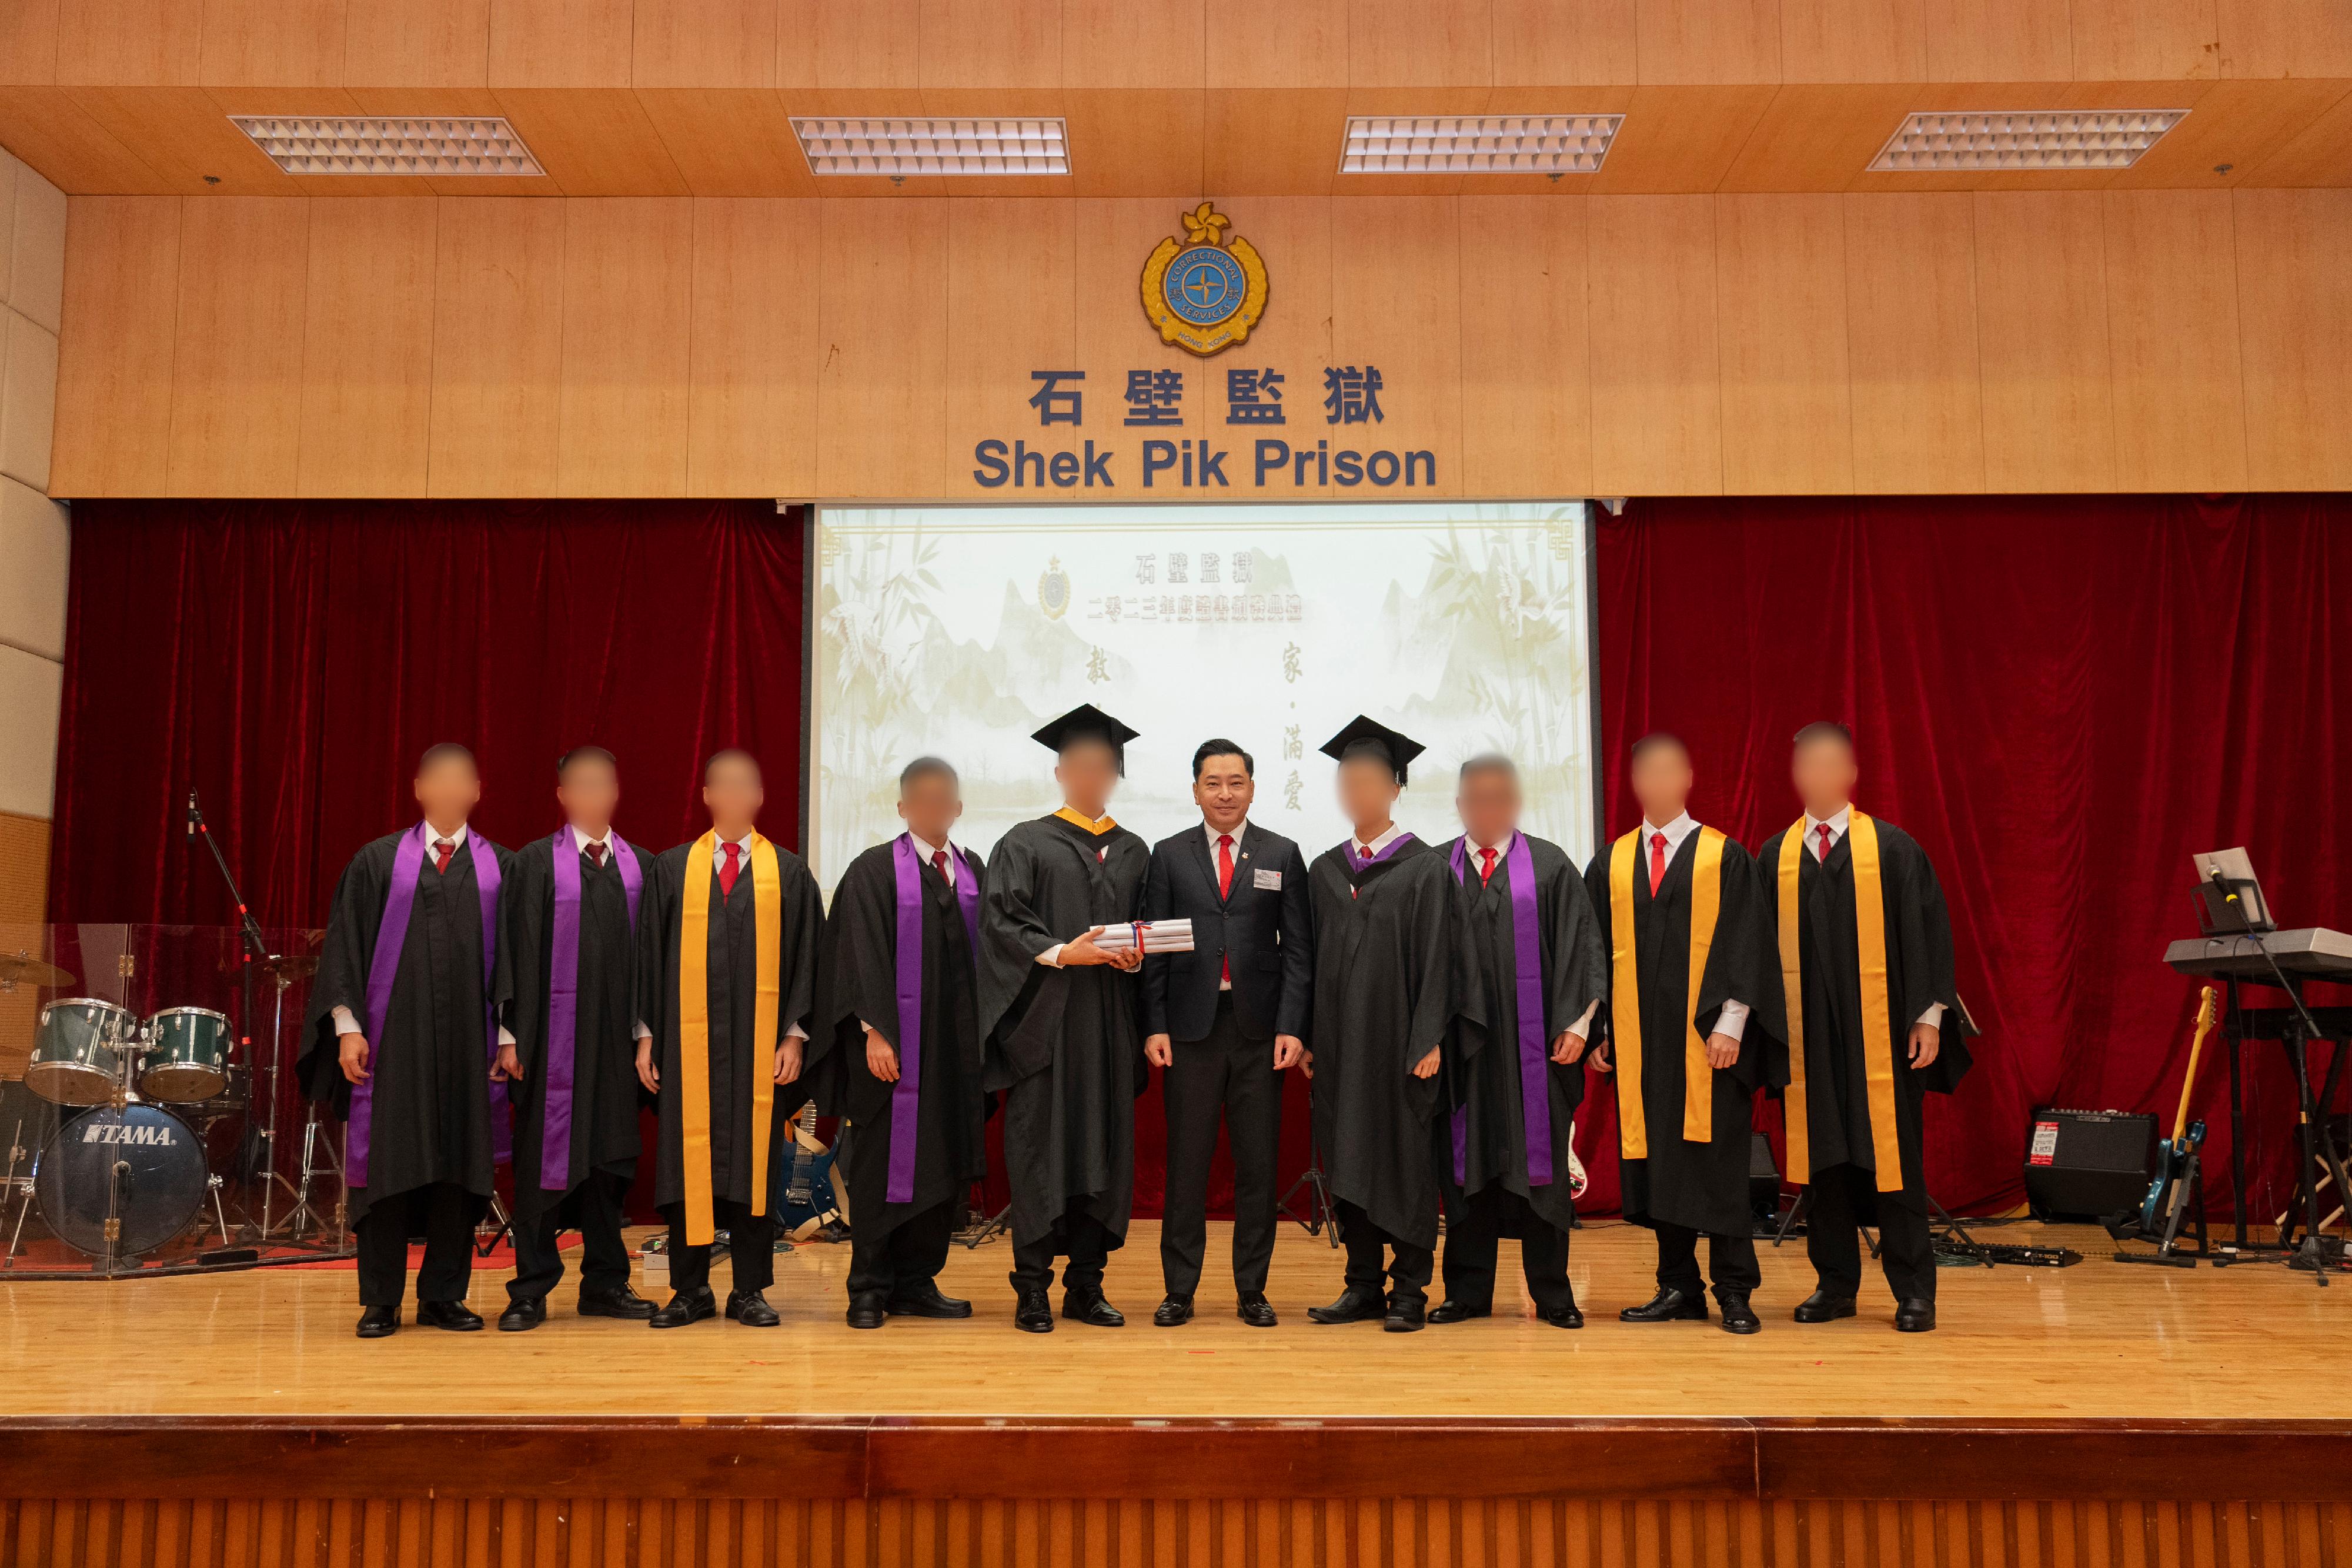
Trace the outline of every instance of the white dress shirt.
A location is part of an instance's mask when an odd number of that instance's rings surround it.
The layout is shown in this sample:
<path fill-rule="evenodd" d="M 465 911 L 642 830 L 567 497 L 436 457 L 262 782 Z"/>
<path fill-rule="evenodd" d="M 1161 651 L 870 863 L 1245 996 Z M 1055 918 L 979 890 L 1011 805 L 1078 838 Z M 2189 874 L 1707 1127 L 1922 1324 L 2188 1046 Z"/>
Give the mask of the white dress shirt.
<path fill-rule="evenodd" d="M 1101 817 L 1088 818 L 1066 802 L 1060 810 L 1080 820 L 1096 831 L 1100 832 L 1113 820 L 1107 814 Z M 1049 967 L 1060 967 L 1060 957 L 1065 943 L 1056 943 L 1038 955 L 1035 962 Z"/>
<path fill-rule="evenodd" d="M 1830 830 L 1827 847 L 1832 849 L 1844 838 L 1850 826 L 1851 810 L 1850 806 L 1842 808 L 1828 819 L 1816 819 L 1808 812 L 1804 819 L 1804 841 L 1807 851 L 1820 862 L 1825 858 L 1825 851 L 1819 831 L 1825 824 Z M 1916 1022 L 1939 1028 L 1945 1007 L 1941 1002 L 1929 1003 Z"/>
<path fill-rule="evenodd" d="M 1640 865 L 1645 872 L 1653 847 L 1652 840 L 1659 834 L 1665 836 L 1665 860 L 1670 866 L 1684 841 L 1699 829 L 1700 824 L 1685 811 L 1668 823 L 1657 826 L 1644 819 L 1641 826 Z M 1736 999 L 1726 999 L 1713 1031 L 1737 1041 L 1743 1040 L 1745 1026 L 1751 1010 L 1750 1005 Z"/>
<path fill-rule="evenodd" d="M 1483 844 L 1465 833 L 1465 842 L 1470 869 L 1475 871 L 1480 866 L 1486 852 L 1492 850 L 1496 866 L 1500 867 L 1507 854 L 1511 841 L 1508 838 L 1492 845 Z M 1591 1023 L 1597 1011 L 1598 1002 L 1597 997 L 1576 1020 L 1565 1026 L 1565 1032 L 1575 1035 L 1580 1040 L 1589 1038 Z"/>
<path fill-rule="evenodd" d="M 453 864 L 457 854 L 465 850 L 467 836 L 466 824 L 462 824 L 451 833 L 441 834 L 427 823 L 425 843 L 428 853 L 432 853 L 436 841 L 446 837 L 454 845 L 451 854 Z M 355 1017 L 346 1006 L 337 1006 L 331 1010 L 338 1035 L 364 1033 Z M 512 1043 L 513 1037 L 501 1027 L 499 1039 L 501 1044 Z"/>
<path fill-rule="evenodd" d="M 1392 824 L 1369 844 L 1351 837 L 1352 846 L 1359 861 L 1376 857 L 1406 832 L 1400 824 Z"/>

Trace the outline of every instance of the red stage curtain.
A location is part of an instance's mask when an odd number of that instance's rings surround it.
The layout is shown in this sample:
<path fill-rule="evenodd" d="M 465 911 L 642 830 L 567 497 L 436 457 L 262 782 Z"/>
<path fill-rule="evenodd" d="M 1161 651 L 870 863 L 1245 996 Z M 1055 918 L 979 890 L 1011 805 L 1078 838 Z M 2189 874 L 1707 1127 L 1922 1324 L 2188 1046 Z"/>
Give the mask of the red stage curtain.
<path fill-rule="evenodd" d="M 2213 500 L 2153 497 L 1635 501 L 1600 531 L 1601 678 L 1608 829 L 1623 832 L 1640 818 L 1623 779 L 1626 747 L 1649 729 L 1671 729 L 1691 745 L 1698 771 L 1694 813 L 1753 846 L 1800 814 L 1785 776 L 1790 736 L 1806 720 L 1834 717 L 1854 727 L 1862 768 L 1858 803 L 1912 832 L 1934 860 L 1953 915 L 1961 993 L 1984 1030 L 1974 1071 L 1951 1101 L 1930 1103 L 1928 1173 L 1935 1195 L 1955 1212 L 1990 1212 L 2019 1201 L 2029 1111 L 2037 1104 L 2159 1110 L 2168 1134 L 2185 1065 L 2195 986 L 2161 967 L 2167 941 L 2194 933 L 2192 852 L 2247 844 L 2283 925 L 2352 927 L 2352 634 L 2342 616 L 2352 584 L 2352 497 L 2269 496 Z M 2294 1103 L 2275 1046 L 2248 1051 L 2255 1213 L 2273 1214 L 2285 1193 Z M 1604 1092 L 1579 1128 L 1599 1207 L 1614 1207 L 1613 1103 Z M 2223 1061 L 2210 1055 L 2197 1107 L 2211 1124 L 2210 1197 L 2224 1205 L 2229 1146 Z"/>

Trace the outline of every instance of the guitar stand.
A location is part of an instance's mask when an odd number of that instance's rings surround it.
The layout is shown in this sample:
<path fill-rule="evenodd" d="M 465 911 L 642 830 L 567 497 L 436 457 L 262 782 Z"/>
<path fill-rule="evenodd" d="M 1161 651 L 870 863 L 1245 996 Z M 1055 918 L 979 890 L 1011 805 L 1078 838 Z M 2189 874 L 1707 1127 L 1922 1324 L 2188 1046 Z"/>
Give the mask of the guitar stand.
<path fill-rule="evenodd" d="M 487 1259 L 495 1251 L 499 1242 L 512 1232 L 513 1225 L 511 1217 L 494 1192 L 490 1197 L 486 1218 L 497 1221 L 495 1227 L 489 1228 L 487 1240 L 481 1239 L 484 1226 L 477 1226 L 475 1232 L 474 1249 L 477 1258 Z"/>
<path fill-rule="evenodd" d="M 1010 1215 L 1012 1207 L 1009 1203 L 1006 1207 L 982 1221 L 965 1234 L 958 1238 L 968 1249 L 974 1249 L 1002 1235 L 1010 1235 Z"/>
<path fill-rule="evenodd" d="M 2218 1267 L 2235 1260 L 2217 1255 L 2211 1245 L 2204 1213 L 2201 1177 L 2201 1150 L 2192 1150 L 2186 1157 L 2183 1172 L 2175 1186 L 2173 1199 L 2155 1251 L 2147 1253 L 2118 1250 L 2112 1255 L 2116 1262 L 2193 1269 L 2200 1260 L 2210 1260 Z M 2194 1239 L 2194 1247 L 2180 1242 L 2185 1214 Z M 2151 1239 L 2144 1232 L 2140 1239 Z"/>
<path fill-rule="evenodd" d="M 1319 1149 L 1310 1137 L 1310 1162 L 1276 1203 L 1276 1214 L 1300 1225 L 1310 1236 L 1326 1235 L 1334 1250 L 1342 1245 L 1328 1180 L 1320 1166 Z M 1302 1214 L 1293 1206 L 1302 1187 L 1308 1189 L 1307 1212 Z"/>

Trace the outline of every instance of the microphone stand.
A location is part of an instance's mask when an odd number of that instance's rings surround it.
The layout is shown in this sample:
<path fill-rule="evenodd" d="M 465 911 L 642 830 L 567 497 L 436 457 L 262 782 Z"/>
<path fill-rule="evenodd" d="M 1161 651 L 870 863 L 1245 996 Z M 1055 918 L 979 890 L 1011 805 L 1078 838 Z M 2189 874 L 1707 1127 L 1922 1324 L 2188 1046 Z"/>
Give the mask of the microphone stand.
<path fill-rule="evenodd" d="M 254 964 L 274 965 L 276 958 L 252 914 L 222 851 L 204 818 L 195 790 L 190 789 L 185 809 L 187 835 L 203 840 L 228 892 L 238 918 L 242 950 L 239 970 L 241 998 L 239 1041 L 249 1077 L 245 1136 L 241 1141 L 240 1169 L 248 1174 L 254 1169 L 255 1145 L 260 1144 L 265 1162 L 262 1236 L 268 1236 L 269 1201 L 276 1183 L 277 1040 L 273 1039 L 268 1086 L 268 1126 L 257 1126 L 253 1098 L 260 1092 L 261 1074 L 254 1048 Z"/>

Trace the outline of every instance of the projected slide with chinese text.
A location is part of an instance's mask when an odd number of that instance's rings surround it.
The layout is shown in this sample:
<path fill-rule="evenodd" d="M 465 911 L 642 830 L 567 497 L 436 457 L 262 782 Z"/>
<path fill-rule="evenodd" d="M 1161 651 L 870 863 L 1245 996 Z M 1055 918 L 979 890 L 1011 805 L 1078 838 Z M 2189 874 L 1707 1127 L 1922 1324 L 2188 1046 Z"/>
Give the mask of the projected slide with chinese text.
<path fill-rule="evenodd" d="M 1229 736 L 1255 755 L 1257 795 L 1252 819 L 1299 841 L 1310 859 L 1345 834 L 1321 742 L 1361 711 L 1426 743 L 1396 816 L 1433 842 L 1458 831 L 1452 806 L 1454 768 L 1470 754 L 1499 749 L 1518 760 L 1528 787 L 1528 828 L 1582 858 L 1591 852 L 1594 820 L 1586 510 L 1580 503 L 823 509 L 816 519 L 810 832 L 811 863 L 828 894 L 852 857 L 900 830 L 895 812 L 898 769 L 919 754 L 945 756 L 963 776 L 962 840 L 985 852 L 1011 823 L 1056 808 L 1051 756 L 1027 738 L 1045 719 L 1088 701 L 1140 729 L 1112 814 L 1153 841 L 1199 820 L 1189 795 L 1191 754 L 1202 738 Z"/>

